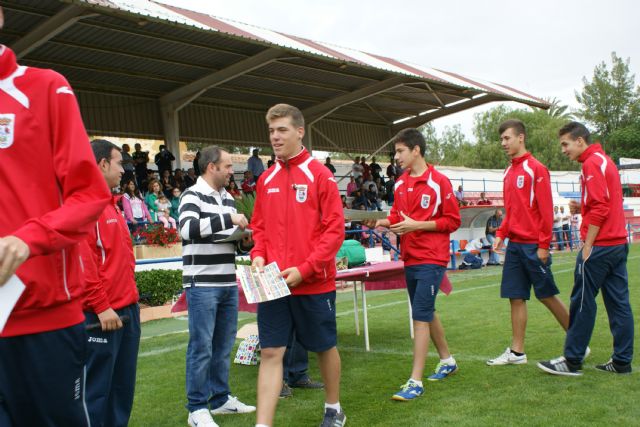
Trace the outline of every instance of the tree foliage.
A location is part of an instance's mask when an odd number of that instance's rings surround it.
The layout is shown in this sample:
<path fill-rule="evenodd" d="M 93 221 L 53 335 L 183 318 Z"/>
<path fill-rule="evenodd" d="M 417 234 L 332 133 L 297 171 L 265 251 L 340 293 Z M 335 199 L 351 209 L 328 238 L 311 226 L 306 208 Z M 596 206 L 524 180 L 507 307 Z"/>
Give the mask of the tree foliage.
<path fill-rule="evenodd" d="M 595 67 L 593 77 L 590 82 L 585 76 L 583 80 L 584 87 L 582 91 L 574 93 L 582 108 L 578 112 L 578 116 L 594 126 L 595 130 L 606 139 L 616 130 L 630 125 L 637 120 L 640 113 L 640 87 L 635 87 L 635 75 L 631 74 L 629 66 L 630 62 L 628 58 L 624 60 L 612 52 L 611 57 L 611 68 L 609 69 L 604 61 Z"/>

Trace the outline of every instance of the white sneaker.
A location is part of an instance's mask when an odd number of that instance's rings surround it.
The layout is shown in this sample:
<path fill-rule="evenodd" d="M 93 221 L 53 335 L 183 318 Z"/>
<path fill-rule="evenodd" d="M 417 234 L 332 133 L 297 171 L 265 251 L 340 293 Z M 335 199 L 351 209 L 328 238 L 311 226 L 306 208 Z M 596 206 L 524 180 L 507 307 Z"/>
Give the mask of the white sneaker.
<path fill-rule="evenodd" d="M 213 419 L 208 409 L 204 408 L 189 413 L 188 422 L 189 426 L 194 427 L 219 427 L 217 423 Z"/>
<path fill-rule="evenodd" d="M 253 406 L 247 405 L 239 401 L 237 397 L 229 395 L 229 397 L 226 403 L 218 408 L 211 410 L 211 414 L 215 415 L 234 414 L 239 414 L 255 412 L 256 408 L 257 407 Z"/>
<path fill-rule="evenodd" d="M 591 353 L 591 350 L 589 346 L 587 346 L 584 357 L 583 356 L 583 360 L 589 357 Z"/>
<path fill-rule="evenodd" d="M 518 356 L 512 353 L 510 348 L 507 348 L 504 353 L 497 357 L 489 360 L 485 363 L 490 366 L 496 366 L 514 364 L 516 365 L 521 364 L 527 364 L 527 358 L 526 354 L 521 355 L 523 356 Z"/>

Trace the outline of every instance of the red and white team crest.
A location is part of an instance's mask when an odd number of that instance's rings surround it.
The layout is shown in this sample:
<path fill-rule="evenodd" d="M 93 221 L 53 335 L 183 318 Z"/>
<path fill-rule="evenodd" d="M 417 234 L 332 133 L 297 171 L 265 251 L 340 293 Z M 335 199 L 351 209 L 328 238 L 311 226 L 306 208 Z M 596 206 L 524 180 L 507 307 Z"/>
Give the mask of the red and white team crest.
<path fill-rule="evenodd" d="M 11 113 L 5 114 L 0 114 L 0 149 L 4 149 L 9 147 L 13 144 L 14 138 L 14 132 L 15 114 Z"/>
<path fill-rule="evenodd" d="M 519 175 L 518 177 L 517 175 L 517 180 L 516 185 L 517 183 L 517 188 L 521 189 L 522 188 L 524 187 L 524 175 Z"/>
<path fill-rule="evenodd" d="M 421 206 L 423 209 L 427 209 L 429 207 L 430 203 L 430 195 L 423 194 L 421 200 Z"/>
<path fill-rule="evenodd" d="M 308 189 L 308 185 L 294 185 L 294 187 L 296 191 L 296 201 L 302 203 L 306 201 L 307 199 Z"/>

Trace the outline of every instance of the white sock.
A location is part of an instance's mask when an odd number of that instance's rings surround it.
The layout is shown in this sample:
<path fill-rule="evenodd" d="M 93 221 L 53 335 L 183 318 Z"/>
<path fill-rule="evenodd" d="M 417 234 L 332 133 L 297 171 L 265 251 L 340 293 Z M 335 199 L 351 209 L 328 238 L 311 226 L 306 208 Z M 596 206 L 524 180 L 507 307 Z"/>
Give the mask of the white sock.
<path fill-rule="evenodd" d="M 412 378 L 410 378 L 410 382 L 411 381 L 421 387 L 423 387 L 423 384 L 421 380 L 416 380 Z"/>
<path fill-rule="evenodd" d="M 448 365 L 455 365 L 456 363 L 456 362 L 453 356 L 451 355 L 446 359 L 440 359 L 440 363 L 442 363 Z"/>
<path fill-rule="evenodd" d="M 331 409 L 335 409 L 337 412 L 341 412 L 341 406 L 339 402 L 333 404 L 325 403 L 325 410 L 331 408 Z"/>

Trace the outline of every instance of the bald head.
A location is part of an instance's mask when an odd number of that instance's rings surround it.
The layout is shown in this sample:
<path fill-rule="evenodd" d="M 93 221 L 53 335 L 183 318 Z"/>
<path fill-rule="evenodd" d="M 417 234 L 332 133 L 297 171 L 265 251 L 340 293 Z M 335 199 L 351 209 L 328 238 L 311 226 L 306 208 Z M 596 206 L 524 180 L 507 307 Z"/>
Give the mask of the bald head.
<path fill-rule="evenodd" d="M 0 29 L 2 29 L 4 24 L 4 18 L 2 6 L 0 6 Z"/>

